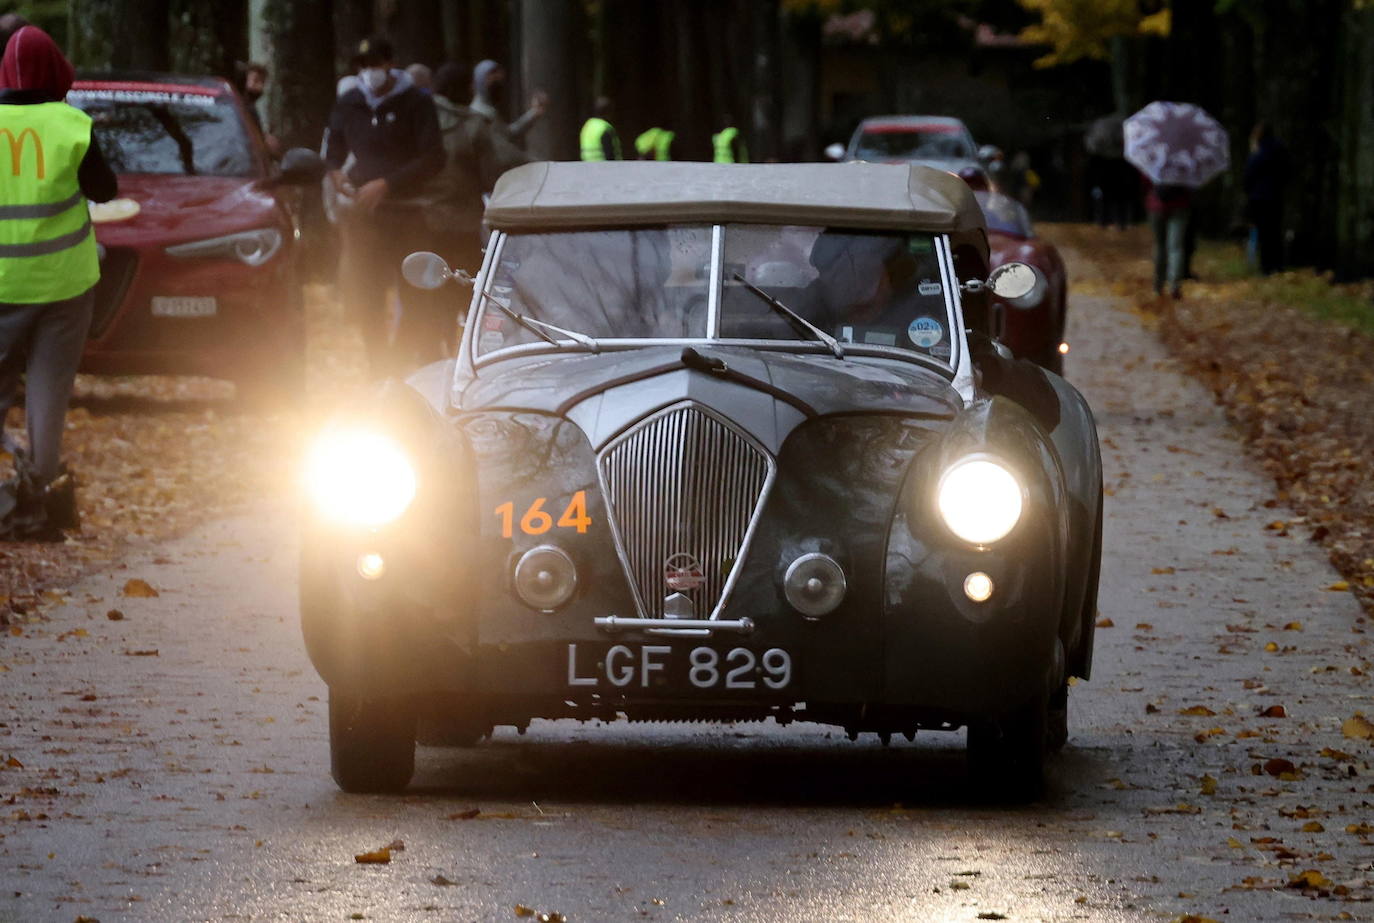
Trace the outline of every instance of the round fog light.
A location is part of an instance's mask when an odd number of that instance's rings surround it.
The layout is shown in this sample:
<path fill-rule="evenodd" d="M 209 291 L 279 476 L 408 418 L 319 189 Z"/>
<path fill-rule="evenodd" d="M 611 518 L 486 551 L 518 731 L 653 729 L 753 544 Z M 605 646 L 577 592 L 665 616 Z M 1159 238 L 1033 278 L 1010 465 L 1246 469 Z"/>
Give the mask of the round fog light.
<path fill-rule="evenodd" d="M 360 576 L 367 580 L 378 580 L 385 574 L 386 565 L 382 556 L 375 552 L 361 554 L 357 559 L 357 569 Z"/>
<path fill-rule="evenodd" d="M 784 579 L 784 589 L 787 600 L 799 612 L 810 619 L 823 616 L 835 610 L 843 600 L 847 589 L 846 579 L 843 570 L 835 560 L 826 555 L 818 553 L 808 553 L 797 558 L 787 569 Z"/>
<path fill-rule="evenodd" d="M 521 600 L 531 607 L 544 611 L 551 611 L 566 603 L 572 597 L 577 585 L 576 569 L 570 557 L 563 551 L 553 546 L 543 545 L 527 551 L 516 564 L 514 574 L 514 588 Z"/>
<path fill-rule="evenodd" d="M 979 603 L 984 602 L 991 597 L 994 587 L 992 580 L 986 573 L 980 572 L 969 573 L 964 582 L 964 592 L 971 601 Z"/>

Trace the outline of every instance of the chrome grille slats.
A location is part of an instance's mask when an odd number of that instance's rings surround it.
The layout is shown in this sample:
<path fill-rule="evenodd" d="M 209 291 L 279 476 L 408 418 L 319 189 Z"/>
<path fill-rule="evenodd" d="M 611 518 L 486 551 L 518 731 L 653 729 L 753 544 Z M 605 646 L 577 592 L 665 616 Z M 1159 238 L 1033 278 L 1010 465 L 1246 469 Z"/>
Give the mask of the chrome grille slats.
<path fill-rule="evenodd" d="M 738 428 L 700 405 L 686 401 L 660 411 L 635 425 L 605 448 L 599 456 L 599 472 L 618 549 L 642 618 L 664 618 L 664 598 L 674 592 L 665 581 L 665 565 L 675 555 L 689 554 L 701 566 L 702 585 L 682 591 L 693 603 L 696 618 L 716 617 L 729 594 L 774 475 L 775 465 L 770 455 Z"/>

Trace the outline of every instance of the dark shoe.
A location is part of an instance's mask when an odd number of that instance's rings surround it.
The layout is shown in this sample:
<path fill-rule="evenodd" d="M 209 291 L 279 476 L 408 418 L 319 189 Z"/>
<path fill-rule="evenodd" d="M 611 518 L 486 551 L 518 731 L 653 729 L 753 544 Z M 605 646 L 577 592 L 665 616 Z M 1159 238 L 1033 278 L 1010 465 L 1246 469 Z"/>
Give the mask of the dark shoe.
<path fill-rule="evenodd" d="M 1175 285 L 1171 287 L 1170 294 L 1174 300 L 1180 300 L 1182 296 L 1181 291 L 1181 286 Z"/>
<path fill-rule="evenodd" d="M 19 470 L 12 478 L 0 484 L 0 541 L 30 541 L 59 542 L 64 540 L 64 530 L 79 529 L 79 516 L 76 505 L 74 477 L 65 468 L 48 484 L 40 486 L 21 456 L 16 456 L 16 463 Z"/>

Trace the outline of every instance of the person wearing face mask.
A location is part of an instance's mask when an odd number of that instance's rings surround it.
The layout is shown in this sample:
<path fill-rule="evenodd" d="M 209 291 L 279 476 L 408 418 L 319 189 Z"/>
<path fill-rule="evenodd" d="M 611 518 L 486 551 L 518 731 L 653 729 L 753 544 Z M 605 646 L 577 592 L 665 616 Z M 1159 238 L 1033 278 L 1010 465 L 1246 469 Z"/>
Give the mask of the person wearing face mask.
<path fill-rule="evenodd" d="M 444 166 L 445 156 L 432 97 L 418 90 L 406 71 L 394 68 L 391 43 L 382 37 L 370 37 L 358 45 L 359 85 L 340 95 L 331 114 L 325 157 L 330 181 L 339 194 L 338 207 L 343 250 L 340 271 L 342 293 L 353 316 L 361 325 L 372 373 L 376 378 L 400 375 L 437 356 L 438 345 L 425 342 L 414 331 L 431 328 L 430 317 L 438 300 L 403 283 L 398 272 L 407 253 L 424 248 L 422 206 L 414 198 Z M 388 288 L 395 289 L 401 309 L 394 343 L 390 335 Z M 354 161 L 345 169 L 350 153 Z"/>
<path fill-rule="evenodd" d="M 473 83 L 474 97 L 468 108 L 487 119 L 493 128 L 516 142 L 522 141 L 529 130 L 546 112 L 548 101 L 547 93 L 539 89 L 532 94 L 528 109 L 515 121 L 507 125 L 503 119 L 502 113 L 506 100 L 506 72 L 498 63 L 489 59 L 478 62 L 473 71 Z"/>

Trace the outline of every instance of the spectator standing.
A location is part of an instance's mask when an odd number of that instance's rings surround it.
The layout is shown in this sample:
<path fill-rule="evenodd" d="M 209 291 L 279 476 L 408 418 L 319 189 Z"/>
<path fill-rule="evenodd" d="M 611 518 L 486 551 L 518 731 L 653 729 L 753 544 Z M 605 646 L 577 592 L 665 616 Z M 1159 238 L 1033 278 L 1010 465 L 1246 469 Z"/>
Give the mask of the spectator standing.
<path fill-rule="evenodd" d="M 423 63 L 416 62 L 406 67 L 406 71 L 410 76 L 415 86 L 426 94 L 431 94 L 433 90 L 433 75 L 431 69 Z"/>
<path fill-rule="evenodd" d="M 1255 126 L 1250 139 L 1250 153 L 1245 166 L 1243 184 L 1247 199 L 1245 216 L 1253 229 L 1258 251 L 1260 271 L 1265 275 L 1283 270 L 1283 196 L 1289 170 L 1288 153 L 1267 123 L 1261 122 Z"/>
<path fill-rule="evenodd" d="M 74 480 L 60 465 L 61 444 L 67 405 L 92 318 L 93 290 L 101 275 L 96 243 L 86 201 L 106 202 L 117 194 L 117 182 L 92 133 L 92 118 L 63 101 L 73 82 L 75 70 L 45 31 L 24 25 L 9 39 L 0 66 L 0 130 L 9 141 L 10 168 L 0 186 L 0 424 L 13 400 L 21 373 L 24 378 L 28 455 L 16 454 L 16 477 L 0 490 L 0 538 L 60 540 L 62 530 L 78 527 Z"/>
<path fill-rule="evenodd" d="M 579 137 L 580 143 L 580 156 L 583 161 L 623 160 L 619 138 L 611 122 L 614 112 L 613 102 L 606 96 L 596 98 L 593 108 L 593 115 L 582 126 Z"/>
<path fill-rule="evenodd" d="M 437 357 L 439 343 L 428 343 L 420 332 L 431 328 L 437 300 L 404 284 L 399 275 L 401 261 L 412 249 L 424 249 L 422 213 L 407 197 L 415 195 L 444 165 L 444 155 L 435 108 L 431 98 L 416 88 L 407 72 L 392 67 L 394 55 L 389 40 L 373 36 L 358 45 L 360 85 L 338 97 L 331 115 L 325 158 L 331 181 L 340 194 L 337 209 L 342 237 L 341 283 L 352 313 L 361 325 L 373 376 L 384 377 L 406 373 L 418 363 Z M 401 307 L 394 344 L 390 335 L 388 286 L 394 286 Z M 355 162 L 345 169 L 350 153 Z"/>
<path fill-rule="evenodd" d="M 675 133 L 667 129 L 656 127 L 651 127 L 636 137 L 635 144 L 636 150 L 641 160 L 669 161 L 673 159 L 672 154 L 672 145 L 675 138 Z"/>
<path fill-rule="evenodd" d="M 268 133 L 263 123 L 259 103 L 266 91 L 269 73 L 266 65 L 258 62 L 240 62 L 237 66 L 237 76 L 236 85 L 244 99 L 249 117 L 262 135 L 270 153 L 276 158 L 281 157 L 281 144 L 275 136 Z"/>
<path fill-rule="evenodd" d="M 720 130 L 712 136 L 713 162 L 720 163 L 750 163 L 748 151 L 742 134 L 736 125 L 732 114 L 724 114 L 720 121 Z"/>
<path fill-rule="evenodd" d="M 530 129 L 547 111 L 548 96 L 540 89 L 532 94 L 528 108 L 516 121 L 508 125 L 504 122 L 503 113 L 506 100 L 506 72 L 497 62 L 488 59 L 480 62 L 474 67 L 472 79 L 473 97 L 469 105 L 470 109 L 486 117 L 496 129 L 503 132 L 513 141 L 521 143 Z"/>
<path fill-rule="evenodd" d="M 1146 199 L 1146 207 L 1153 236 L 1154 274 L 1154 286 L 1156 294 L 1163 294 L 1166 284 L 1171 296 L 1176 299 L 1181 297 L 1181 283 L 1185 276 L 1187 265 L 1187 230 L 1191 215 L 1192 191 L 1186 187 L 1156 184 L 1151 184 Z"/>

